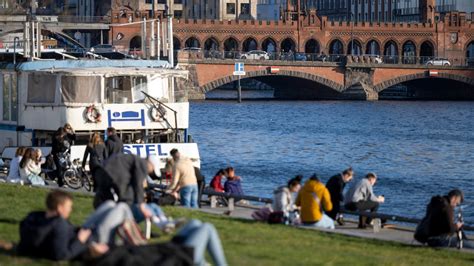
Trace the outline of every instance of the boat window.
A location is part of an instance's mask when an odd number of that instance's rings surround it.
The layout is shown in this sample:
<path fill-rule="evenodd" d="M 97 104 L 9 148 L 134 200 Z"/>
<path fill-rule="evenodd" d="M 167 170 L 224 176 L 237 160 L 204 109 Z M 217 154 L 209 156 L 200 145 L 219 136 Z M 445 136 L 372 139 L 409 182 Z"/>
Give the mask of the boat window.
<path fill-rule="evenodd" d="M 142 91 L 146 91 L 147 85 L 147 80 L 145 76 L 117 76 L 113 77 L 106 78 L 106 93 L 107 103 L 119 103 L 117 104 L 130 103 L 143 102 L 144 98 Z"/>
<path fill-rule="evenodd" d="M 28 103 L 54 103 L 55 99 L 56 83 L 56 75 L 47 74 L 39 73 L 31 73 L 28 77 L 28 92 L 27 99 Z"/>
<path fill-rule="evenodd" d="M 97 103 L 101 102 L 100 99 L 101 79 L 100 76 L 62 76 L 61 83 L 62 101 L 66 103 Z"/>
<path fill-rule="evenodd" d="M 10 121 L 17 121 L 18 112 L 17 111 L 17 79 L 16 75 L 12 74 L 4 74 L 3 77 L 2 87 L 3 101 L 3 105 L 2 116 L 3 120 Z"/>

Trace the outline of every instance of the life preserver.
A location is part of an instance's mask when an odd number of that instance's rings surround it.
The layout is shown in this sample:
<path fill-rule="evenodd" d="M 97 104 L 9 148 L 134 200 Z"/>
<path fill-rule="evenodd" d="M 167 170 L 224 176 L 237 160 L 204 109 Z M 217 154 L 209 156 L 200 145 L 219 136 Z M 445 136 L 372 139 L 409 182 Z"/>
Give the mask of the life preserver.
<path fill-rule="evenodd" d="M 97 123 L 101 122 L 101 114 L 99 110 L 96 106 L 92 105 L 91 105 L 87 107 L 85 111 L 85 118 L 86 122 Z"/>
<path fill-rule="evenodd" d="M 155 122 L 163 122 L 166 114 L 166 109 L 161 105 L 160 105 L 157 107 L 153 106 L 151 107 L 149 112 L 151 119 Z"/>

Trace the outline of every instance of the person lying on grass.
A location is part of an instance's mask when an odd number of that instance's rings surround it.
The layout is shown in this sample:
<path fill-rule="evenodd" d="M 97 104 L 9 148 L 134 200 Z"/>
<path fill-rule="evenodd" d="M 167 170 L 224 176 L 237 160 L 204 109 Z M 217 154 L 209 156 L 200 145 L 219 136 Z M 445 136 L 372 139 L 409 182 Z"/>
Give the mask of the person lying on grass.
<path fill-rule="evenodd" d="M 171 264 L 187 265 L 191 264 L 200 265 L 205 265 L 205 252 L 208 251 L 215 265 L 227 265 L 220 239 L 215 227 L 211 224 L 195 220 L 189 221 L 170 242 L 150 245 L 132 246 L 132 242 L 138 243 L 125 238 L 125 246 L 115 246 L 115 235 L 116 229 L 126 222 L 133 221 L 133 215 L 129 206 L 125 203 L 118 203 L 108 200 L 101 204 L 79 229 L 75 228 L 68 220 L 72 211 L 73 199 L 69 193 L 63 191 L 55 190 L 47 195 L 46 204 L 47 210 L 42 212 L 31 212 L 20 224 L 20 242 L 17 249 L 19 255 L 58 260 L 86 259 L 85 263 L 89 265 L 160 265 L 165 262 L 174 262 Z M 126 236 L 135 240 L 141 236 L 141 232 L 131 232 Z M 145 244 L 145 240 L 141 239 L 141 244 Z"/>

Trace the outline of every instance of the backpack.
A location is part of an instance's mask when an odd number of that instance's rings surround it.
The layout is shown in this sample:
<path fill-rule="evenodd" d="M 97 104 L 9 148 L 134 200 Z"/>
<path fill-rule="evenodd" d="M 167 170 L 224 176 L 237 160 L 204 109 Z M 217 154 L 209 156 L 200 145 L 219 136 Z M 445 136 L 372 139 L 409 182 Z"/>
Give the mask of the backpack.
<path fill-rule="evenodd" d="M 133 246 L 145 245 L 147 243 L 146 239 L 140 230 L 140 229 L 136 223 L 132 220 L 128 219 L 126 219 L 116 230 L 117 235 L 123 240 L 126 245 Z"/>
<path fill-rule="evenodd" d="M 268 217 L 268 223 L 271 224 L 281 224 L 285 223 L 286 218 L 283 211 L 273 211 L 275 212 L 271 212 Z"/>

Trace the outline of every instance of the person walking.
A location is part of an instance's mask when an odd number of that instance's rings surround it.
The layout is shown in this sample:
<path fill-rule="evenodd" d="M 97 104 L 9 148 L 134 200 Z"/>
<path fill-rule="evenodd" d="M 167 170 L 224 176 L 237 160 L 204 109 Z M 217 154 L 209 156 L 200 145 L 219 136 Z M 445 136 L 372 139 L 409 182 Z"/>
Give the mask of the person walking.
<path fill-rule="evenodd" d="M 385 198 L 382 196 L 376 196 L 373 191 L 373 187 L 377 181 L 377 177 L 375 173 L 368 173 L 364 178 L 352 186 L 348 191 L 344 198 L 345 208 L 352 211 L 358 211 L 362 212 L 368 210 L 372 213 L 377 212 L 380 204 L 385 202 Z M 367 227 L 367 223 L 369 225 L 372 219 L 360 214 L 358 228 L 363 229 Z"/>
<path fill-rule="evenodd" d="M 85 168 L 86 163 L 89 156 L 90 156 L 89 161 L 89 169 L 93 177 L 94 177 L 94 173 L 97 168 L 97 167 L 101 166 L 106 158 L 106 148 L 104 143 L 99 133 L 95 132 L 91 137 L 89 143 L 86 147 L 83 158 L 82 163 L 82 167 Z"/>
<path fill-rule="evenodd" d="M 344 223 L 342 216 L 343 215 L 339 215 L 341 202 L 344 202 L 343 192 L 346 184 L 352 180 L 354 174 L 352 168 L 348 168 L 341 173 L 331 177 L 326 184 L 326 188 L 327 188 L 330 194 L 333 207 L 331 211 L 326 212 L 327 215 L 338 222 L 339 225 L 343 225 Z"/>
<path fill-rule="evenodd" d="M 56 167 L 56 175 L 59 187 L 61 187 L 64 185 L 63 174 L 63 168 L 60 161 L 64 156 L 64 153 L 68 152 L 72 144 L 73 135 L 69 134 L 65 131 L 64 127 L 60 127 L 55 133 L 52 140 L 52 147 L 51 154 L 53 155 L 53 159 Z"/>

